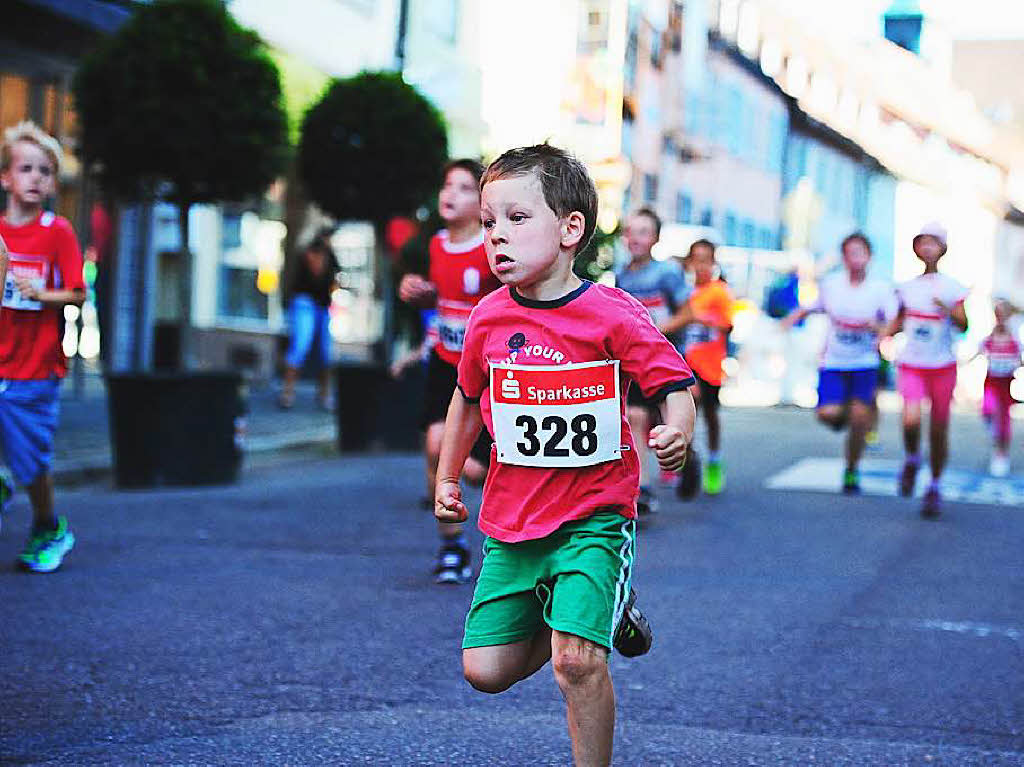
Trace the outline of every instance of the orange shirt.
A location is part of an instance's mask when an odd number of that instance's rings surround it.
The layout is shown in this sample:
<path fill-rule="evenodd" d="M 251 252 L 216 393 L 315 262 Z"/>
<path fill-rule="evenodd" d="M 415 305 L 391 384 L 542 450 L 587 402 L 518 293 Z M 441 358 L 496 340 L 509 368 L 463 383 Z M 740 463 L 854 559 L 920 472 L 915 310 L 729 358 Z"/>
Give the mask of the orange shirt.
<path fill-rule="evenodd" d="M 683 343 L 685 359 L 692 369 L 701 379 L 714 386 L 720 386 L 723 379 L 722 363 L 726 355 L 726 333 L 716 328 L 697 323 L 686 326 Z M 717 326 L 732 325 L 733 317 L 733 296 L 725 283 L 719 280 L 713 280 L 704 285 L 696 286 L 689 300 L 697 320 Z"/>

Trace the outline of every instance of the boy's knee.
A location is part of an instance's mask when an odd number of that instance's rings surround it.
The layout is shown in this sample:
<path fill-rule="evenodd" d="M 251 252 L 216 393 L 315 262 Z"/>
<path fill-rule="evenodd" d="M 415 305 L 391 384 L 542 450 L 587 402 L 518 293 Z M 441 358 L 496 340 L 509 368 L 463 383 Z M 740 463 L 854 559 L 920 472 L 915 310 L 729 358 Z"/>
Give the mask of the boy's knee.
<path fill-rule="evenodd" d="M 606 655 L 595 645 L 591 647 L 571 648 L 563 648 L 554 655 L 552 662 L 554 673 L 559 686 L 563 689 L 585 685 L 596 677 L 607 673 L 607 666 Z"/>
<path fill-rule="evenodd" d="M 503 671 L 490 667 L 475 666 L 470 663 L 464 663 L 464 677 L 471 686 L 478 691 L 491 694 L 495 694 L 507 691 L 518 679 L 512 679 Z"/>

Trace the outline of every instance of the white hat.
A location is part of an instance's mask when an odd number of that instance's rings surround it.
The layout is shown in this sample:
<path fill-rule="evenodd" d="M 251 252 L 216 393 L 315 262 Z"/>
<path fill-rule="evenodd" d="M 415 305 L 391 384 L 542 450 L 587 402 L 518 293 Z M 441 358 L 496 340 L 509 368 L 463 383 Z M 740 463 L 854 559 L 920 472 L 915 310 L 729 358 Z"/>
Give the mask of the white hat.
<path fill-rule="evenodd" d="M 923 225 L 914 237 L 914 241 L 919 237 L 926 235 L 931 236 L 938 240 L 941 243 L 944 253 L 947 247 L 947 230 L 942 224 L 936 221 L 932 221 Z"/>

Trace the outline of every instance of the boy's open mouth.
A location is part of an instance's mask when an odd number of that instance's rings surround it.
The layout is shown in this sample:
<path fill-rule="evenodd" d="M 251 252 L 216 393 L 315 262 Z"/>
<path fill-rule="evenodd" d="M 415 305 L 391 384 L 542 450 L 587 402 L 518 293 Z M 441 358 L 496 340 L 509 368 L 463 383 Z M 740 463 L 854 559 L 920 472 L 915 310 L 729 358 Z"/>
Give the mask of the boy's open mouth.
<path fill-rule="evenodd" d="M 495 263 L 500 264 L 508 262 L 512 262 L 512 259 L 506 255 L 502 254 L 498 254 L 495 258 Z"/>

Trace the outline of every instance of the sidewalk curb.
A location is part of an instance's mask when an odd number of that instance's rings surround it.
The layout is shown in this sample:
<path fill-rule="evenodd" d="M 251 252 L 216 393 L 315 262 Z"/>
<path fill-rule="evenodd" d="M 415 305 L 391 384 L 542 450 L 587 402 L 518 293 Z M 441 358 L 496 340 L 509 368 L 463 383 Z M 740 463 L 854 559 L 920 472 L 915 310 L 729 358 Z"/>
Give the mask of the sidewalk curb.
<path fill-rule="evenodd" d="M 242 473 L 252 466 L 254 459 L 262 466 L 295 458 L 295 453 L 314 448 L 332 448 L 337 444 L 336 428 L 332 425 L 284 435 L 253 436 L 247 438 L 243 458 Z M 55 461 L 52 475 L 58 488 L 70 488 L 111 481 L 113 474 L 112 456 L 106 451 L 97 451 L 94 455 Z"/>

